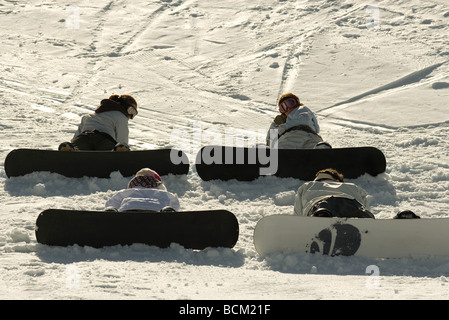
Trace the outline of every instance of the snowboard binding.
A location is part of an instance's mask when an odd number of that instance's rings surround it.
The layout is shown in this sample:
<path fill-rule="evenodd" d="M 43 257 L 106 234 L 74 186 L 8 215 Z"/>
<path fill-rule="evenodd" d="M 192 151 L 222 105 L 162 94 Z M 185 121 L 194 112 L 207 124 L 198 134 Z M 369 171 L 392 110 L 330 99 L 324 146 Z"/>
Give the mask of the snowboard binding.
<path fill-rule="evenodd" d="M 332 146 L 327 142 L 323 141 L 318 143 L 317 143 L 314 148 L 315 149 L 332 149 Z"/>
<path fill-rule="evenodd" d="M 410 210 L 407 210 L 400 212 L 396 214 L 396 216 L 392 219 L 420 219 L 420 217 Z"/>
<path fill-rule="evenodd" d="M 114 147 L 113 151 L 121 152 L 126 151 L 130 151 L 130 150 L 129 146 L 123 143 L 119 143 Z"/>
<path fill-rule="evenodd" d="M 60 144 L 58 148 L 58 151 L 78 151 L 77 147 L 71 143 L 69 142 L 64 142 Z"/>

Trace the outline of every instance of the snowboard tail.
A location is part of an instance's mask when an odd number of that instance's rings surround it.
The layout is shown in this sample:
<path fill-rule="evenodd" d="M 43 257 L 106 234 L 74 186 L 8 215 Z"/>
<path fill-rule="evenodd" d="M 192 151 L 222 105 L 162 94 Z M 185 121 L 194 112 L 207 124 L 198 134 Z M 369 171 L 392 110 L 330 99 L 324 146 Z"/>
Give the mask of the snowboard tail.
<path fill-rule="evenodd" d="M 232 248 L 238 240 L 239 230 L 238 222 L 234 214 L 225 210 L 192 211 L 180 212 L 166 212 L 140 211 L 120 212 L 49 209 L 41 212 L 37 219 L 35 232 L 38 243 L 55 246 L 68 246 L 75 245 L 99 248 L 107 246 L 122 245 L 130 245 L 136 243 L 140 243 L 164 248 L 169 247 L 171 243 L 176 243 L 188 249 L 196 249 L 200 250 L 210 247 L 223 247 Z"/>
<path fill-rule="evenodd" d="M 328 168 L 332 168 L 338 170 L 348 179 L 356 178 L 366 173 L 375 176 L 386 171 L 386 160 L 384 155 L 379 149 L 372 147 L 338 148 L 330 149 L 271 149 L 263 147 L 247 148 L 220 146 L 204 146 L 196 156 L 195 167 L 198 174 L 205 181 L 217 179 L 222 180 L 228 180 L 235 179 L 241 181 L 251 181 L 265 175 L 272 175 L 284 178 L 296 178 L 307 181 L 313 180 L 317 171 Z"/>
<path fill-rule="evenodd" d="M 187 174 L 189 170 L 189 161 L 185 153 L 179 150 L 173 149 L 140 150 L 132 151 L 115 152 L 111 151 L 76 151 L 74 152 L 66 151 L 44 150 L 32 149 L 14 149 L 7 156 L 4 163 L 5 170 L 7 177 L 16 177 L 39 171 L 57 173 L 64 176 L 73 178 L 88 177 L 109 178 L 112 172 L 119 171 L 123 176 L 128 177 L 133 175 L 141 169 L 147 167 L 157 171 L 159 175 L 176 174 Z"/>
<path fill-rule="evenodd" d="M 449 219 L 445 218 L 429 219 L 382 219 L 360 218 L 331 218 L 309 217 L 290 215 L 272 215 L 263 218 L 257 222 L 254 232 L 254 244 L 257 252 L 262 256 L 275 253 L 288 253 L 319 254 L 331 256 L 358 256 L 370 258 L 400 258 L 420 256 L 449 256 L 449 235 L 447 231 L 449 227 Z"/>

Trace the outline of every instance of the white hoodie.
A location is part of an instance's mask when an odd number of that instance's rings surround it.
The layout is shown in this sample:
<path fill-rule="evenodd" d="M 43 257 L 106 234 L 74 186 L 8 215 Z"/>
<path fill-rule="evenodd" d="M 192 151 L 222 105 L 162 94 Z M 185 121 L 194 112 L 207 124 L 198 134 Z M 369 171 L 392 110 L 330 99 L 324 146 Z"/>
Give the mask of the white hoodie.
<path fill-rule="evenodd" d="M 121 212 L 129 210 L 146 210 L 159 211 L 163 208 L 169 206 L 176 210 L 174 211 L 179 211 L 180 205 L 177 195 L 166 191 L 164 185 L 161 185 L 160 188 L 154 188 L 136 187 L 120 190 L 111 198 L 105 203 L 105 208 L 113 207 L 114 208 Z"/>

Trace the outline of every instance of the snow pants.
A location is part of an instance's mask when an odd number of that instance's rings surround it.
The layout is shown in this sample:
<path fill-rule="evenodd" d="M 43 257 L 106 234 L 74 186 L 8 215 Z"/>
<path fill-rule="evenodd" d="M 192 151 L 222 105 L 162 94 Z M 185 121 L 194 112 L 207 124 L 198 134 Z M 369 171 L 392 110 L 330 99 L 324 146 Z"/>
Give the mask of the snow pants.
<path fill-rule="evenodd" d="M 308 215 L 318 217 L 331 217 L 354 218 L 375 218 L 373 214 L 369 211 L 361 204 L 357 200 L 353 199 L 330 196 L 328 198 L 321 200 L 314 204 L 310 211 Z"/>
<path fill-rule="evenodd" d="M 117 143 L 110 135 L 95 130 L 93 131 L 85 131 L 79 135 L 72 139 L 71 143 L 75 146 L 80 150 L 113 150 Z"/>

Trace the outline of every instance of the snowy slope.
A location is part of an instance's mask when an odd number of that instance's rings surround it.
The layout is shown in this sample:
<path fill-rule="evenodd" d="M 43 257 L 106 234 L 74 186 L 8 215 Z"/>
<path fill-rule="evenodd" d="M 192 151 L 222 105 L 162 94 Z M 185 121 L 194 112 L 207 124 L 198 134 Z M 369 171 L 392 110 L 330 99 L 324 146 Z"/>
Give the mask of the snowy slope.
<path fill-rule="evenodd" d="M 278 254 L 264 258 L 258 257 L 251 241 L 255 223 L 266 214 L 292 213 L 295 192 L 303 181 L 265 177 L 252 182 L 202 182 L 193 169 L 187 177 L 163 176 L 169 190 L 178 194 L 184 210 L 225 208 L 235 213 L 240 223 L 240 238 L 235 248 L 192 251 L 176 246 L 166 249 L 138 245 L 99 249 L 76 247 L 62 248 L 41 246 L 35 242 L 34 221 L 42 210 L 53 208 L 102 210 L 105 201 L 116 191 L 127 186 L 128 179 L 116 174 L 109 179 L 68 179 L 55 174 L 39 173 L 7 179 L 2 162 L 13 148 L 55 149 L 60 142 L 71 139 L 82 115 L 95 109 L 100 100 L 114 93 L 134 94 L 140 105 L 139 115 L 130 122 L 132 148 L 141 149 L 182 146 L 192 160 L 200 146 L 213 142 L 262 143 L 271 120 L 276 114 L 276 100 L 281 93 L 293 91 L 317 114 L 324 138 L 335 147 L 371 145 L 380 148 L 387 157 L 387 172 L 377 177 L 363 176 L 353 181 L 367 190 L 376 218 L 389 218 L 402 209 L 411 209 L 424 218 L 449 217 L 449 5 L 446 0 L 316 1 L 261 0 L 254 3 L 240 0 L 216 1 L 175 0 L 143 1 L 115 1 L 32 2 L 0 1 L 1 65 L 0 83 L 1 115 L 0 173 L 2 213 L 0 217 L 0 299 L 417 299 L 447 299 L 449 290 L 449 259 L 431 257 L 389 260 Z"/>

